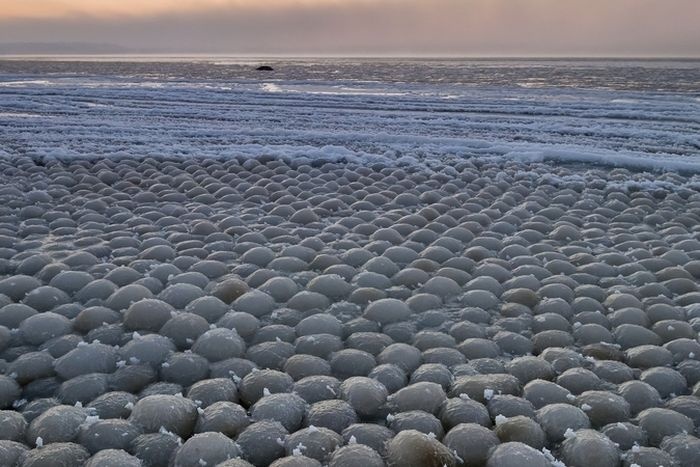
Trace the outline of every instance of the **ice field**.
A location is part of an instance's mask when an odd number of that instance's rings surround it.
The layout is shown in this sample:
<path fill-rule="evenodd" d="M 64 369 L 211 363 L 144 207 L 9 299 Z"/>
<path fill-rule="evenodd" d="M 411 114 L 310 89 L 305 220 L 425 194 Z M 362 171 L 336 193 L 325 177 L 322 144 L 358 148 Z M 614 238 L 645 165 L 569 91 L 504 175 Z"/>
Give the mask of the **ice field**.
<path fill-rule="evenodd" d="M 700 453 L 700 61 L 268 60 L 275 72 L 255 72 L 258 60 L 133 57 L 119 61 L 92 58 L 88 60 L 0 60 L 0 466 L 25 467 L 321 467 L 695 467 Z"/>
<path fill-rule="evenodd" d="M 497 156 L 525 160 L 560 160 L 652 169 L 699 170 L 696 159 L 700 151 L 700 99 L 697 84 L 700 74 L 698 62 L 544 62 L 540 63 L 462 62 L 309 62 L 275 63 L 278 71 L 261 75 L 248 63 L 225 62 L 116 64 L 99 62 L 3 64 L 0 68 L 0 117 L 4 154 L 65 157 L 134 156 L 223 157 L 264 155 L 332 159 L 413 162 L 439 160 L 443 157 Z"/>

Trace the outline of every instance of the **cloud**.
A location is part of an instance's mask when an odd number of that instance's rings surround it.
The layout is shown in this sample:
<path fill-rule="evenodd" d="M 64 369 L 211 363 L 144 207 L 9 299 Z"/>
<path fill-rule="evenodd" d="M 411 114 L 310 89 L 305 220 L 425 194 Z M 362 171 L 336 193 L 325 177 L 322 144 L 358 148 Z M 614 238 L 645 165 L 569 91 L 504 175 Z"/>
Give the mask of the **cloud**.
<path fill-rule="evenodd" d="M 169 52 L 341 54 L 394 54 L 547 55 L 697 55 L 700 31 L 695 23 L 700 14 L 700 1 L 694 0 L 297 0 L 180 0 L 153 0 L 146 2 L 133 0 L 67 1 L 50 2 L 65 7 L 59 16 L 0 17 L 0 41 L 31 41 L 110 42 L 146 52 Z M 147 10 L 135 6 L 148 3 Z M 45 3 L 49 0 L 32 0 Z"/>
<path fill-rule="evenodd" d="M 343 0 L 266 0 L 262 1 L 254 0 L 3 0 L 3 5 L 0 11 L 0 20 L 23 19 L 71 18 L 76 17 L 108 18 L 121 17 L 131 18 L 176 13 L 187 14 L 213 10 L 220 11 L 251 10 L 266 11 L 284 8 L 302 8 L 345 3 Z M 354 3 L 370 2 L 373 0 L 354 0 Z"/>

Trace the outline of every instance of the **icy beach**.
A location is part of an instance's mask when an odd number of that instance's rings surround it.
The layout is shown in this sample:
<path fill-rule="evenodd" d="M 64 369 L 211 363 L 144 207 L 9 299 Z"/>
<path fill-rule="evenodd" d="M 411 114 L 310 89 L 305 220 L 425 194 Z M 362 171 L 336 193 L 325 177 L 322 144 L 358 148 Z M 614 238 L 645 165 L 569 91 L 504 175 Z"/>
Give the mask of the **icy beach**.
<path fill-rule="evenodd" d="M 255 72 L 258 62 L 222 61 L 0 61 L 0 466 L 292 467 L 593 466 L 695 466 L 700 455 L 700 287 L 700 61 L 411 61 L 309 60 L 272 62 L 275 72 Z"/>
<path fill-rule="evenodd" d="M 379 162 L 402 165 L 442 164 L 445 158 L 491 157 L 530 161 L 577 162 L 637 169 L 699 171 L 700 139 L 700 63 L 696 61 L 599 62 L 399 61 L 312 60 L 274 63 L 276 72 L 255 72 L 255 62 L 171 62 L 167 63 L 61 62 L 0 61 L 0 123 L 3 140 L 0 155 L 71 158 L 123 156 L 208 157 L 220 158 L 270 156 L 312 160 L 342 160 L 362 163 Z"/>

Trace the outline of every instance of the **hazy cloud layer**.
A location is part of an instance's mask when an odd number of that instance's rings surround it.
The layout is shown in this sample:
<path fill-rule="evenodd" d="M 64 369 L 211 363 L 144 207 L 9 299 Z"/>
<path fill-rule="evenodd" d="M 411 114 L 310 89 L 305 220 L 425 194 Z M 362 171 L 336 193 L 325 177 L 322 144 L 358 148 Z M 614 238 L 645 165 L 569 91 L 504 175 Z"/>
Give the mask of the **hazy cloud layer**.
<path fill-rule="evenodd" d="M 0 14 L 0 42 L 66 42 L 113 43 L 141 52 L 206 53 L 387 54 L 545 55 L 699 55 L 700 31 L 696 23 L 700 15 L 700 0 L 260 0 L 151 0 L 147 1 L 125 0 L 74 0 L 2 0 L 7 3 Z"/>

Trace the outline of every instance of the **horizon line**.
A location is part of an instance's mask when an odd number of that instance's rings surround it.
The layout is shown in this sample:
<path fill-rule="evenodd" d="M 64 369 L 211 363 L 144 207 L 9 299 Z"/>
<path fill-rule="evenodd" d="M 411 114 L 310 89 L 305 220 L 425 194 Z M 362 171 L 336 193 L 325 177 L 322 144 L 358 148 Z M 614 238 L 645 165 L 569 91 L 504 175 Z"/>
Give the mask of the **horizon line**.
<path fill-rule="evenodd" d="M 311 59 L 315 58 L 338 59 L 438 59 L 481 59 L 485 60 L 494 59 L 513 59 L 540 60 L 561 59 L 584 60 L 616 59 L 633 60 L 700 60 L 700 55 L 680 55 L 652 54 L 648 55 L 600 54 L 469 54 L 411 53 L 382 53 L 378 54 L 364 53 L 251 53 L 219 52 L 116 52 L 98 53 L 82 52 L 60 53 L 0 53 L 0 59 L 45 58 L 126 58 L 130 57 L 155 58 L 229 58 L 252 59 Z"/>

